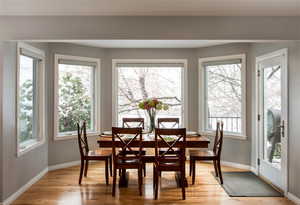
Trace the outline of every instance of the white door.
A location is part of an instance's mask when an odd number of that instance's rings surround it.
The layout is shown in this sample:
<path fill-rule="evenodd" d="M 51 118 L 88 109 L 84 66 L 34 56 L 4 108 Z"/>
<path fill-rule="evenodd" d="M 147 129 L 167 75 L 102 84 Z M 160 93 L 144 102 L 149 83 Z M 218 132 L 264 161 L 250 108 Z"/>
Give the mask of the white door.
<path fill-rule="evenodd" d="M 256 62 L 258 75 L 258 134 L 258 174 L 285 192 L 287 189 L 287 133 L 288 107 L 287 64 L 287 49 L 282 49 L 256 58 Z"/>

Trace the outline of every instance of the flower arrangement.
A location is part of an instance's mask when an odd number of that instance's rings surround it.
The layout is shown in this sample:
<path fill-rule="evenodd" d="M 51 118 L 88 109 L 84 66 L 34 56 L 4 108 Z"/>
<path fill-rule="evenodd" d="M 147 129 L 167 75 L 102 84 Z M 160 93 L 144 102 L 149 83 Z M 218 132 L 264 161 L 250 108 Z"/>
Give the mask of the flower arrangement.
<path fill-rule="evenodd" d="M 154 130 L 155 126 L 155 119 L 156 115 L 159 110 L 168 110 L 169 108 L 169 106 L 156 98 L 151 98 L 149 99 L 148 99 L 141 101 L 138 105 L 139 108 L 144 110 L 147 111 L 150 121 L 149 131 L 151 132 Z"/>

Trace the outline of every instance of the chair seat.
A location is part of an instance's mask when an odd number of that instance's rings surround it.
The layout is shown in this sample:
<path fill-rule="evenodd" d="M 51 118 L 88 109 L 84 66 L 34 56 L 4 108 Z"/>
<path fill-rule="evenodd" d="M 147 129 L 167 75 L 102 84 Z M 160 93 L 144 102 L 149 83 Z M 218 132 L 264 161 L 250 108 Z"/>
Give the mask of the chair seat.
<path fill-rule="evenodd" d="M 210 158 L 215 158 L 217 157 L 215 153 L 214 152 L 210 150 L 204 151 L 200 150 L 202 151 L 198 150 L 191 150 L 189 151 L 190 157 L 191 158 L 203 159 Z"/>
<path fill-rule="evenodd" d="M 128 150 L 126 150 L 125 153 L 126 154 L 139 154 L 139 149 L 137 148 L 132 148 L 132 151 Z M 141 154 L 144 155 L 146 155 L 146 150 L 142 150 Z M 123 151 L 120 149 L 119 152 L 120 154 L 124 154 L 123 152 L 125 151 Z"/>
<path fill-rule="evenodd" d="M 176 148 L 172 148 L 175 150 L 170 150 L 168 151 L 168 149 L 169 148 L 160 148 L 159 151 L 160 156 L 161 155 L 167 151 L 169 152 L 166 153 L 169 154 L 178 154 L 180 151 L 180 149 Z"/>
<path fill-rule="evenodd" d="M 135 165 L 140 164 L 140 160 L 136 159 L 129 159 L 125 160 L 119 159 L 117 163 L 120 165 L 126 165 L 124 164 L 128 165 L 126 164 L 130 165 L 128 164 L 132 165 Z"/>
<path fill-rule="evenodd" d="M 87 156 L 90 157 L 111 157 L 112 153 L 111 150 L 106 150 L 100 149 L 98 150 L 93 150 L 89 151 Z"/>

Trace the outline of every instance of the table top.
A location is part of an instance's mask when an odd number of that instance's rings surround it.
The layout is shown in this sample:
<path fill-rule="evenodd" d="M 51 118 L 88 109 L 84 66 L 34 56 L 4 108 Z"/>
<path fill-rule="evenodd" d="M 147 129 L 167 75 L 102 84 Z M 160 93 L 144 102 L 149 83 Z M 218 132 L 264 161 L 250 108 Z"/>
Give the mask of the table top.
<path fill-rule="evenodd" d="M 210 141 L 207 137 L 201 136 L 191 136 L 187 135 L 186 138 L 186 148 L 207 148 Z M 155 146 L 155 142 L 154 135 L 150 134 L 143 134 L 143 137 L 142 146 L 146 148 L 154 148 Z M 112 147 L 112 136 L 110 135 L 100 135 L 97 141 L 99 145 L 99 147 Z M 139 146 L 139 142 L 137 141 L 133 141 L 130 146 L 134 147 L 138 147 Z M 120 147 L 122 145 L 121 141 L 120 143 Z M 178 142 L 179 144 L 181 143 L 179 142 Z"/>

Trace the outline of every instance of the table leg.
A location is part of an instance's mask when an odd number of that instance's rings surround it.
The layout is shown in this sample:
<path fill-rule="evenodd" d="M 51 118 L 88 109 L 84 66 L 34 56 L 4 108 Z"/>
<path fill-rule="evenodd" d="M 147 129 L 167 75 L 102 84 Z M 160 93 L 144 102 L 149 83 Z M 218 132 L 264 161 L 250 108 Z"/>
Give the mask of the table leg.
<path fill-rule="evenodd" d="M 126 172 L 126 169 L 122 169 L 121 171 L 121 175 L 119 181 L 119 187 L 128 187 L 129 173 L 130 172 Z"/>

